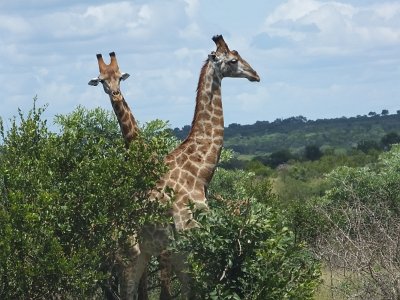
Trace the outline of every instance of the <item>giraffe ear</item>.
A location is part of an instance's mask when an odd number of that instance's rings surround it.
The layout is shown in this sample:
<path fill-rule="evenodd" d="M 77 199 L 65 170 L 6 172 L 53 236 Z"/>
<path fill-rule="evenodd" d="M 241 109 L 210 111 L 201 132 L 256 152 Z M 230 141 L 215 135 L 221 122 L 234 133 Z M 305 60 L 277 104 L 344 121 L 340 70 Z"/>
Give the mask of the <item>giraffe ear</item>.
<path fill-rule="evenodd" d="M 100 81 L 100 79 L 98 78 L 93 78 L 95 79 L 91 79 L 88 83 L 88 84 L 93 86 L 97 86 Z"/>
<path fill-rule="evenodd" d="M 215 61 L 216 59 L 216 54 L 213 50 L 208 56 L 208 59 L 212 61 Z"/>
<path fill-rule="evenodd" d="M 121 80 L 126 80 L 130 75 L 127 73 L 122 73 L 121 78 Z"/>

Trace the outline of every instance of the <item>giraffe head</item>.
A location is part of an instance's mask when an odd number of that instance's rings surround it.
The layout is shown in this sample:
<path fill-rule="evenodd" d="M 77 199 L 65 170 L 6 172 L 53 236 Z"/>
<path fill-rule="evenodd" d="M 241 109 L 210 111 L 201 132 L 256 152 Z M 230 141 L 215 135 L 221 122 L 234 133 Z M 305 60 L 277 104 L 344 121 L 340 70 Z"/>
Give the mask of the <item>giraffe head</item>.
<path fill-rule="evenodd" d="M 221 79 L 225 77 L 233 77 L 246 78 L 251 81 L 260 81 L 260 78 L 257 73 L 239 54 L 236 50 L 230 50 L 228 46 L 223 39 L 222 35 L 217 35 L 212 38 L 215 43 L 217 47 L 216 51 L 211 52 L 209 56 L 209 60 L 213 63 L 216 71 L 218 72 Z"/>
<path fill-rule="evenodd" d="M 98 77 L 93 79 L 89 81 L 89 85 L 97 86 L 99 82 L 102 83 L 105 93 L 112 95 L 120 95 L 120 81 L 127 79 L 130 75 L 127 73 L 122 73 L 120 72 L 115 53 L 109 53 L 111 60 L 110 64 L 105 64 L 101 54 L 96 54 L 97 57 L 99 68 L 100 73 Z"/>

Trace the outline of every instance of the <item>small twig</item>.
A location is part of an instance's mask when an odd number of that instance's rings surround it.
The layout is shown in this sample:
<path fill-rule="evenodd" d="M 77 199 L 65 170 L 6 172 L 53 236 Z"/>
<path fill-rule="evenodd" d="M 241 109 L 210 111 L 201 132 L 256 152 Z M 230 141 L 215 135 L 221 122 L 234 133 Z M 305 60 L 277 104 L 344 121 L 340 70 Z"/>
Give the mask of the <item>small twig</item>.
<path fill-rule="evenodd" d="M 237 239 L 237 240 L 239 247 L 239 256 L 243 255 L 242 254 L 242 249 L 240 241 L 240 239 Z"/>
<path fill-rule="evenodd" d="M 228 271 L 228 266 L 227 264 L 219 280 L 220 281 L 222 281 L 224 278 L 226 274 L 227 269 Z"/>

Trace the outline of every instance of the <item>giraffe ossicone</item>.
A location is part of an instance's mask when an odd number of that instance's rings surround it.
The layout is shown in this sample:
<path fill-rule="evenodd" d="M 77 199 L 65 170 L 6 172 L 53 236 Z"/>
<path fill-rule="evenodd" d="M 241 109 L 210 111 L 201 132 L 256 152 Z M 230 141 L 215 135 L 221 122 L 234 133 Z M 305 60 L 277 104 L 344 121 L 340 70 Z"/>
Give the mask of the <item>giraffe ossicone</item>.
<path fill-rule="evenodd" d="M 119 72 L 119 68 L 117 63 L 116 61 L 116 57 L 115 52 L 110 52 L 109 54 L 111 58 L 111 62 L 109 66 L 105 64 L 101 54 L 96 54 L 97 59 L 98 59 L 100 74 L 98 77 L 91 79 L 88 83 L 89 85 L 96 86 L 100 83 L 105 80 L 104 75 L 102 75 L 102 73 L 104 74 L 111 71 L 106 70 L 111 69 L 116 74 L 113 76 L 109 76 L 109 77 L 119 78 L 119 80 L 125 81 L 130 75 L 131 74 L 126 73 L 121 73 Z M 118 72 L 121 75 L 118 77 Z"/>
<path fill-rule="evenodd" d="M 123 137 L 124 137 L 126 147 L 129 147 L 130 142 L 138 136 L 139 130 L 138 125 L 120 89 L 120 82 L 127 79 L 130 75 L 127 73 L 122 73 L 120 72 L 115 52 L 109 53 L 110 58 L 110 62 L 108 65 L 105 63 L 101 54 L 96 55 L 98 61 L 99 71 L 100 72 L 98 77 L 93 79 L 88 82 L 89 85 L 96 86 L 100 83 L 102 84 L 104 91 L 109 97 L 114 111 L 117 117 Z"/>

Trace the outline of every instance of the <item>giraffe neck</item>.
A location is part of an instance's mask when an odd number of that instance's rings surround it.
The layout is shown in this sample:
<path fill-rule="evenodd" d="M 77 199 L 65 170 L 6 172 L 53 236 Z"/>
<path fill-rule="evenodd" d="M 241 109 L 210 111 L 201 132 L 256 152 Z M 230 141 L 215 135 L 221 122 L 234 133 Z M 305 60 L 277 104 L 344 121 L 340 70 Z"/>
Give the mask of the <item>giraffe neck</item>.
<path fill-rule="evenodd" d="M 197 90 L 196 105 L 191 130 L 185 141 L 166 157 L 166 162 L 169 167 L 169 171 L 160 182 L 159 187 L 164 187 L 168 186 L 174 189 L 175 193 L 175 200 L 173 204 L 172 212 L 174 219 L 175 227 L 179 230 L 190 228 L 194 226 L 193 217 L 192 213 L 189 207 L 189 202 L 193 202 L 196 208 L 204 209 L 208 207 L 206 199 L 205 189 L 211 179 L 219 158 L 223 143 L 223 136 L 224 126 L 221 96 L 221 79 L 215 70 L 212 62 L 206 62 L 201 71 Z"/>
<path fill-rule="evenodd" d="M 198 178 L 204 181 L 206 186 L 211 180 L 215 168 L 218 162 L 223 143 L 224 125 L 223 111 L 221 93 L 221 78 L 214 68 L 214 66 L 211 62 L 207 61 L 203 67 L 200 74 L 197 90 L 196 104 L 195 111 L 190 132 L 185 142 L 191 144 L 197 148 L 195 153 L 205 161 L 199 171 Z"/>
<path fill-rule="evenodd" d="M 123 137 L 125 141 L 126 147 L 129 147 L 130 142 L 137 137 L 139 130 L 138 125 L 129 107 L 122 94 L 120 93 L 117 95 L 110 95 L 111 104 L 116 115 Z"/>

